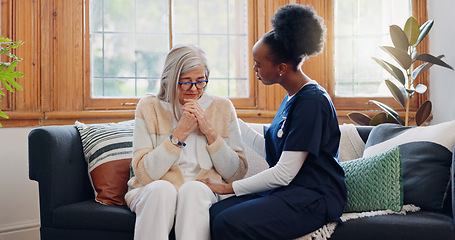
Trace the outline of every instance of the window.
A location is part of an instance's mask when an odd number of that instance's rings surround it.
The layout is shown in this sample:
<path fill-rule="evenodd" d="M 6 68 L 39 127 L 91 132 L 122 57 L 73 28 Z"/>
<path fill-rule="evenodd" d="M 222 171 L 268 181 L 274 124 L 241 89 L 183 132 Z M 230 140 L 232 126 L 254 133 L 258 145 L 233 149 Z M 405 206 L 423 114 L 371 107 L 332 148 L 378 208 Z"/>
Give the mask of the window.
<path fill-rule="evenodd" d="M 158 93 L 160 77 L 166 55 L 171 46 L 180 43 L 194 43 L 200 46 L 208 56 L 211 72 L 207 89 L 210 93 L 232 98 L 249 98 L 250 92 L 250 85 L 248 80 L 249 66 L 248 57 L 249 53 L 248 38 L 248 5 L 246 0 L 119 0 L 91 0 L 89 4 L 90 58 L 91 64 L 90 85 L 92 98 L 140 98 L 147 92 Z"/>
<path fill-rule="evenodd" d="M 327 42 L 333 46 L 333 65 L 327 75 L 331 80 L 328 84 L 328 88 L 333 100 L 341 122 L 347 121 L 346 114 L 352 111 L 361 111 L 372 116 L 380 110 L 376 105 L 369 102 L 370 99 L 378 100 L 397 110 L 399 114 L 405 114 L 401 110 L 401 105 L 394 100 L 384 84 L 384 79 L 393 79 L 371 58 L 374 57 L 394 62 L 379 46 L 392 46 L 388 25 L 395 24 L 403 27 L 407 18 L 412 15 L 422 24 L 427 20 L 426 1 L 422 0 L 374 0 L 370 1 L 350 0 L 333 0 L 333 35 Z M 415 111 L 419 105 L 428 99 L 428 93 L 415 97 L 411 101 L 411 110 Z M 418 52 L 428 52 L 428 44 L 425 39 L 423 44 L 417 48 Z M 429 80 L 426 73 L 418 78 L 418 82 L 427 85 Z"/>
<path fill-rule="evenodd" d="M 408 17 L 412 15 L 410 0 L 371 0 L 367 1 L 357 0 L 334 0 L 334 51 L 335 95 L 343 97 L 386 97 L 391 95 L 383 80 L 392 78 L 377 63 L 372 60 L 372 56 L 380 59 L 384 59 L 392 63 L 395 62 L 378 46 L 393 46 L 389 33 L 389 26 L 393 24 L 397 25 L 403 28 Z"/>
<path fill-rule="evenodd" d="M 358 87 L 351 81 L 348 93 L 339 93 L 335 84 L 335 73 L 340 74 L 334 65 L 335 37 L 334 25 L 338 22 L 334 15 L 334 9 L 341 6 L 334 0 L 305 0 L 287 1 L 265 0 L 82 0 L 50 0 L 30 1 L 0 0 L 1 34 L 15 40 L 21 40 L 26 43 L 16 50 L 16 55 L 23 58 L 16 70 L 26 75 L 18 80 L 24 90 L 2 96 L 0 107 L 10 118 L 0 120 L 5 127 L 70 124 L 77 120 L 88 123 L 103 122 L 115 122 L 132 119 L 134 115 L 135 105 L 144 92 L 153 91 L 162 68 L 163 57 L 172 44 L 192 39 L 207 52 L 211 66 L 211 82 L 209 91 L 229 97 L 236 108 L 238 116 L 246 121 L 267 123 L 272 120 L 286 92 L 278 85 L 266 86 L 259 83 L 251 69 L 253 64 L 250 57 L 253 44 L 271 28 L 270 20 L 278 8 L 288 3 L 311 4 L 325 21 L 328 29 L 327 40 L 323 53 L 307 61 L 303 66 L 304 72 L 327 89 L 333 100 L 341 123 L 350 121 L 345 117 L 346 113 L 355 110 L 378 109 L 374 106 L 366 104 L 371 97 L 349 97 Z M 412 0 L 412 12 L 420 24 L 427 20 L 425 0 Z M 376 99 L 396 109 L 393 97 L 379 97 Z M 426 72 L 418 82 L 429 86 L 428 76 Z M 426 39 L 419 47 L 418 52 L 428 52 Z M 414 97 L 419 106 L 429 95 Z M 388 1 L 359 1 L 357 7 L 365 2 L 371 4 Z M 98 5 L 99 12 L 91 12 L 90 5 Z M 354 62 L 351 66 L 359 67 L 358 59 L 353 56 Z M 398 1 L 393 1 L 394 11 L 398 11 Z M 150 24 L 148 19 L 158 20 L 160 24 Z M 370 48 L 380 52 L 379 43 Z M 91 44 L 97 49 L 92 56 L 90 50 Z M 374 69 L 382 74 L 380 67 L 373 64 Z M 351 76 L 362 75 L 361 68 L 357 68 L 358 72 Z M 101 88 L 91 88 L 92 81 Z M 368 61 L 377 53 L 367 55 Z M 343 4 L 354 0 L 339 0 Z M 402 25 L 402 19 L 394 22 Z M 199 24 L 188 24 L 196 20 Z M 226 20 L 221 22 L 215 17 Z M 212 14 L 216 9 L 220 13 Z M 127 19 L 133 13 L 135 17 Z M 114 41 L 105 42 L 106 38 Z M 384 75 L 377 78 L 384 79 Z"/>

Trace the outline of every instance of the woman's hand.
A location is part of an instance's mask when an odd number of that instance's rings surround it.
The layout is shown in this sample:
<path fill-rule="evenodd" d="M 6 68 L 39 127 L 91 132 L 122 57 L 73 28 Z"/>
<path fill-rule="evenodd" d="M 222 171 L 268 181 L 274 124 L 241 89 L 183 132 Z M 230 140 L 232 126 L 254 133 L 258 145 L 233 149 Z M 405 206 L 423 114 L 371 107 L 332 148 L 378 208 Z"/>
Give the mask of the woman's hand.
<path fill-rule="evenodd" d="M 184 142 L 187 138 L 192 131 L 193 133 L 194 129 L 196 129 L 198 125 L 198 121 L 196 117 L 191 113 L 187 111 L 183 111 L 183 113 L 178 123 L 176 128 L 173 133 L 173 136 L 178 137 L 179 141 Z"/>
<path fill-rule="evenodd" d="M 227 184 L 220 182 L 217 181 L 210 178 L 206 178 L 201 180 L 200 181 L 206 184 L 214 193 L 221 194 L 233 194 L 234 192 L 232 187 L 232 183 Z"/>
<path fill-rule="evenodd" d="M 183 106 L 183 110 L 184 112 L 188 112 L 192 114 L 196 117 L 198 123 L 199 129 L 206 137 L 209 145 L 213 143 L 217 138 L 217 134 L 213 129 L 209 122 L 207 121 L 205 117 L 205 113 L 203 109 L 197 101 L 198 100 L 189 99 L 185 99 L 185 103 Z"/>

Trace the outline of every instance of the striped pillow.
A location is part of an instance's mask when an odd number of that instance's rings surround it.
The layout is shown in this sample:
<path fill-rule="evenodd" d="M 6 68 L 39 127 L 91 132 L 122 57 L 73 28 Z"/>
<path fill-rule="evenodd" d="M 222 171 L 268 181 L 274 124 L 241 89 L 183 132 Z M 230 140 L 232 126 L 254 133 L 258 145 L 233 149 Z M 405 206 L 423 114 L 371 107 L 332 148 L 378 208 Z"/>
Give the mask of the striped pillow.
<path fill-rule="evenodd" d="M 440 211 L 443 207 L 444 198 L 446 189 L 449 183 L 450 175 L 450 169 L 452 161 L 452 153 L 455 143 L 455 121 L 450 121 L 430 126 L 412 127 L 406 127 L 395 124 L 382 124 L 374 127 L 369 136 L 366 144 L 363 157 L 369 157 L 385 151 L 394 147 L 399 146 L 402 159 L 404 199 L 404 204 L 413 204 L 419 206 L 424 210 L 435 211 Z"/>
<path fill-rule="evenodd" d="M 85 158 L 87 162 L 89 175 L 95 194 L 95 201 L 109 205 L 125 205 L 124 195 L 127 193 L 127 182 L 130 176 L 129 167 L 132 157 L 132 145 L 134 124 L 134 120 L 117 123 L 95 124 L 86 124 L 76 121 L 75 124 L 80 134 Z"/>

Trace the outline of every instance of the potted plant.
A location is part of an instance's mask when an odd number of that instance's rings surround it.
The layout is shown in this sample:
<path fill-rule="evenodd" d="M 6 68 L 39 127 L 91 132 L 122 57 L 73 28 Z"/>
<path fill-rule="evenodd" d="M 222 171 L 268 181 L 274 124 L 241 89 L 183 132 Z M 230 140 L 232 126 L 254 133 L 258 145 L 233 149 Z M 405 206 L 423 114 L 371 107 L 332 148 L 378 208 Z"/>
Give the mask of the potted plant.
<path fill-rule="evenodd" d="M 397 112 L 387 105 L 375 100 L 369 100 L 384 111 L 377 114 L 372 118 L 360 112 L 352 112 L 347 115 L 352 121 L 360 125 L 370 125 L 374 126 L 385 122 L 396 123 L 407 126 L 409 125 L 409 114 L 410 100 L 416 93 L 422 94 L 427 90 L 427 86 L 420 84 L 415 85 L 415 81 L 417 77 L 434 65 L 437 65 L 454 70 L 453 67 L 441 60 L 444 55 L 435 56 L 425 53 L 418 53 L 417 47 L 427 35 L 433 26 L 434 20 L 427 20 L 420 28 L 416 19 L 412 16 L 407 19 L 404 29 L 396 25 L 391 25 L 389 29 L 391 39 L 394 46 L 380 46 L 380 48 L 390 55 L 398 64 L 397 66 L 386 61 L 372 57 L 376 62 L 389 73 L 393 76 L 394 80 L 384 80 L 387 86 L 394 98 L 405 110 L 405 120 L 402 119 Z M 431 113 L 432 105 L 429 100 L 421 104 L 417 110 L 415 120 L 418 127 L 427 120 Z M 414 66 L 418 60 L 424 62 L 418 66 Z"/>
<path fill-rule="evenodd" d="M 15 89 L 19 90 L 23 90 L 22 88 L 14 79 L 24 76 L 24 74 L 19 72 L 14 71 L 19 61 L 23 60 L 11 53 L 11 49 L 14 49 L 23 44 L 23 41 L 13 41 L 0 35 L 0 93 L 0 98 L 5 95 L 5 91 L 4 93 L 1 85 L 4 85 L 6 89 L 11 92 L 15 92 Z M 11 59 L 9 62 L 1 62 L 1 57 L 4 55 Z M 0 110 L 0 117 L 5 118 L 9 118 L 5 113 Z M 2 125 L 0 122 L 0 128 Z"/>

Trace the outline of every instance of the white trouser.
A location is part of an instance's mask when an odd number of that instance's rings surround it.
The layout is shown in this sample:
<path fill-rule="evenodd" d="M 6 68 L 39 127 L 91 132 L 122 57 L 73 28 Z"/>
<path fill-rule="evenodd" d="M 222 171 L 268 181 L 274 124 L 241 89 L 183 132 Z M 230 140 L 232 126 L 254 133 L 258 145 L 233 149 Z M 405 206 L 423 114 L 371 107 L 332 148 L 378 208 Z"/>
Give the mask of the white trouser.
<path fill-rule="evenodd" d="M 146 185 L 142 190 L 132 201 L 130 205 L 131 210 L 136 213 L 136 220 L 134 238 L 136 240 L 143 240 L 147 239 L 160 240 L 167 239 L 174 223 L 175 216 L 175 230 L 176 240 L 210 240 L 210 230 L 209 209 L 211 205 L 217 201 L 215 194 L 203 183 L 196 181 L 185 182 L 178 191 L 175 188 L 169 181 L 159 180 Z"/>

